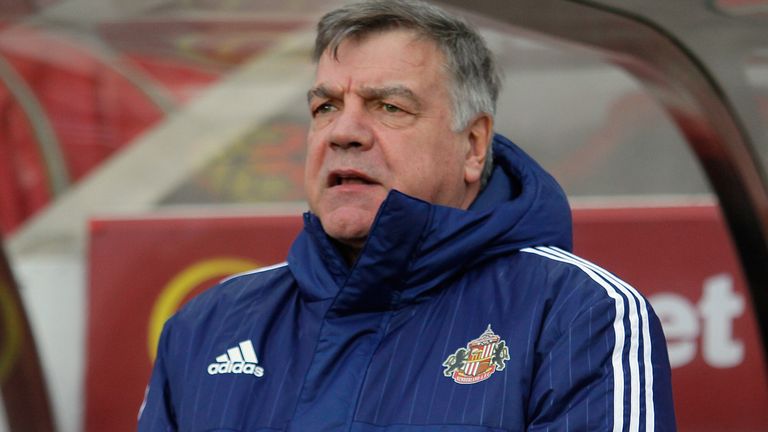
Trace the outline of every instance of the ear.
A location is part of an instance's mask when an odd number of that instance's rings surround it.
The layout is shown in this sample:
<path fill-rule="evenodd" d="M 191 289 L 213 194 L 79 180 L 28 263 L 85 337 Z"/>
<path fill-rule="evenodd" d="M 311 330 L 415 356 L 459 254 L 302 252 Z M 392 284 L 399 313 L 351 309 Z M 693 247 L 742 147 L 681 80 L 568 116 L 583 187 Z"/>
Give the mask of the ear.
<path fill-rule="evenodd" d="M 480 114 L 469 124 L 466 130 L 468 146 L 467 152 L 465 158 L 464 177 L 465 183 L 470 184 L 479 183 L 490 144 L 493 127 L 493 118 L 487 114 Z"/>

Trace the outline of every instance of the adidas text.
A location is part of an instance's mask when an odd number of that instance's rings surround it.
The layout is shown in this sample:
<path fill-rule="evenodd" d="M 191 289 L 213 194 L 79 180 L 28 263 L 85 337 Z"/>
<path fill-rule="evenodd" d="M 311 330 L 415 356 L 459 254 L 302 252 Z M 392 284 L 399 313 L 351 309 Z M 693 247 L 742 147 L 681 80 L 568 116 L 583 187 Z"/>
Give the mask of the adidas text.
<path fill-rule="evenodd" d="M 210 375 L 233 373 L 231 374 L 239 374 L 254 375 L 257 377 L 262 377 L 264 373 L 264 369 L 262 367 L 252 363 L 238 362 L 229 362 L 225 363 L 213 363 L 209 365 L 207 370 Z"/>
<path fill-rule="evenodd" d="M 207 371 L 209 375 L 226 374 L 238 374 L 253 375 L 261 378 L 264 374 L 264 368 L 258 365 L 258 360 L 254 350 L 252 342 L 248 340 L 238 343 L 238 346 L 228 349 L 227 352 L 217 357 L 214 362 L 208 365 Z"/>

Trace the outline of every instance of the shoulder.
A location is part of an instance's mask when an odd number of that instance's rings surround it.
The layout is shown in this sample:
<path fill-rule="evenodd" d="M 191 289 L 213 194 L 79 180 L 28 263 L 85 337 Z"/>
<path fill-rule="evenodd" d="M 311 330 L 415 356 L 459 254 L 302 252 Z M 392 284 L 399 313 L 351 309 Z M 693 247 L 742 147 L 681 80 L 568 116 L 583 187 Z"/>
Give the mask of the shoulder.
<path fill-rule="evenodd" d="M 586 319 L 596 325 L 602 324 L 617 331 L 634 329 L 647 332 L 649 324 L 653 325 L 657 319 L 649 303 L 637 289 L 611 272 L 585 259 L 556 247 L 535 247 L 522 249 L 519 254 L 521 260 L 529 261 L 525 271 L 531 274 L 532 282 L 540 284 L 546 293 L 545 297 L 550 307 L 546 320 L 560 324 L 554 327 L 563 330 L 570 328 L 576 320 Z M 639 322 L 646 329 L 636 329 Z"/>
<path fill-rule="evenodd" d="M 556 247 L 533 247 L 521 249 L 521 258 L 536 262 L 536 265 L 531 266 L 531 272 L 538 273 L 537 277 L 545 280 L 545 284 L 562 296 L 571 296 L 578 293 L 580 298 L 586 296 L 596 301 L 605 300 L 611 300 L 615 301 L 626 300 L 633 302 L 645 302 L 643 296 L 631 285 L 609 271 L 590 261 Z"/>
<path fill-rule="evenodd" d="M 537 299 L 546 304 L 541 310 L 546 315 L 545 320 L 559 324 L 553 328 L 565 330 L 576 320 L 588 314 L 594 321 L 599 321 L 618 330 L 622 323 L 650 322 L 657 320 L 650 304 L 637 289 L 611 272 L 583 258 L 558 248 L 541 246 L 521 249 L 516 258 L 517 262 L 515 273 L 519 273 L 528 289 L 535 290 Z"/>
<path fill-rule="evenodd" d="M 239 305 L 255 302 L 266 295 L 272 295 L 279 291 L 279 287 L 290 285 L 286 277 L 291 275 L 285 262 L 256 269 L 230 276 L 222 280 L 216 285 L 206 290 L 192 299 L 177 312 L 174 317 L 175 325 L 194 325 L 199 322 L 209 322 L 213 317 L 225 314 Z"/>
<path fill-rule="evenodd" d="M 523 249 L 488 262 L 480 266 L 466 277 L 469 284 L 475 286 L 483 286 L 484 294 L 481 298 L 492 298 L 502 308 L 531 323 L 531 328 L 538 328 L 542 336 L 557 340 L 579 319 L 591 320 L 595 328 L 603 328 L 607 331 L 618 331 L 625 322 L 627 327 L 636 322 L 649 322 L 656 319 L 647 300 L 632 286 L 612 273 L 589 261 L 561 249 L 553 247 L 537 246 Z"/>
<path fill-rule="evenodd" d="M 273 308 L 281 302 L 281 297 L 291 290 L 293 278 L 285 263 L 258 269 L 229 277 L 213 287 L 208 289 L 191 300 L 165 322 L 158 348 L 158 357 L 172 361 L 202 355 L 210 350 L 210 346 L 226 333 L 237 330 L 237 326 L 249 317 L 266 313 L 265 308 Z"/>

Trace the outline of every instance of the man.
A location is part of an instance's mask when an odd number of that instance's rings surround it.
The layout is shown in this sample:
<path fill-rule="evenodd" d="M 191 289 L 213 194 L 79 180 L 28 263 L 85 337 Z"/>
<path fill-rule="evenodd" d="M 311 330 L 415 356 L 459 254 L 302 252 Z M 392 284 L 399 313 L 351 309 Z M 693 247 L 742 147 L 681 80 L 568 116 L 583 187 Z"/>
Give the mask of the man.
<path fill-rule="evenodd" d="M 491 132 L 499 83 L 492 58 L 482 39 L 461 21 L 428 4 L 400 1 L 378 1 L 349 5 L 328 14 L 319 23 L 316 43 L 317 77 L 308 95 L 311 115 L 305 185 L 311 212 L 305 215 L 305 227 L 292 246 L 287 263 L 233 277 L 195 299 L 167 322 L 139 424 L 139 430 L 230 431 L 371 431 L 674 430 L 667 350 L 659 323 L 648 304 L 633 288 L 596 266 L 566 252 L 572 246 L 570 213 L 564 194 L 553 179 L 511 142 Z"/>

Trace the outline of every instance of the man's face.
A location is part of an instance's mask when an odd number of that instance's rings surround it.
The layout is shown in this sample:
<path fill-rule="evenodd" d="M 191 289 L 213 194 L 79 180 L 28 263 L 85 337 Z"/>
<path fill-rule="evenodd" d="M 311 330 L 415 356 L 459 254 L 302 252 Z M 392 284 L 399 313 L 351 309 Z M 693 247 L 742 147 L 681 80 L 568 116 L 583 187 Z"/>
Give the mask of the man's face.
<path fill-rule="evenodd" d="M 359 40 L 347 39 L 339 47 L 337 60 L 327 50 L 318 61 L 315 84 L 309 94 L 309 102 L 312 118 L 308 136 L 308 150 L 305 171 L 305 187 L 311 211 L 319 217 L 327 234 L 346 245 L 359 249 L 364 243 L 378 209 L 391 188 L 430 202 L 460 208 L 467 208 L 476 195 L 479 187 L 479 170 L 472 142 L 477 139 L 470 127 L 460 132 L 451 131 L 452 107 L 443 55 L 433 42 L 419 38 L 409 30 L 394 30 L 370 35 Z"/>

